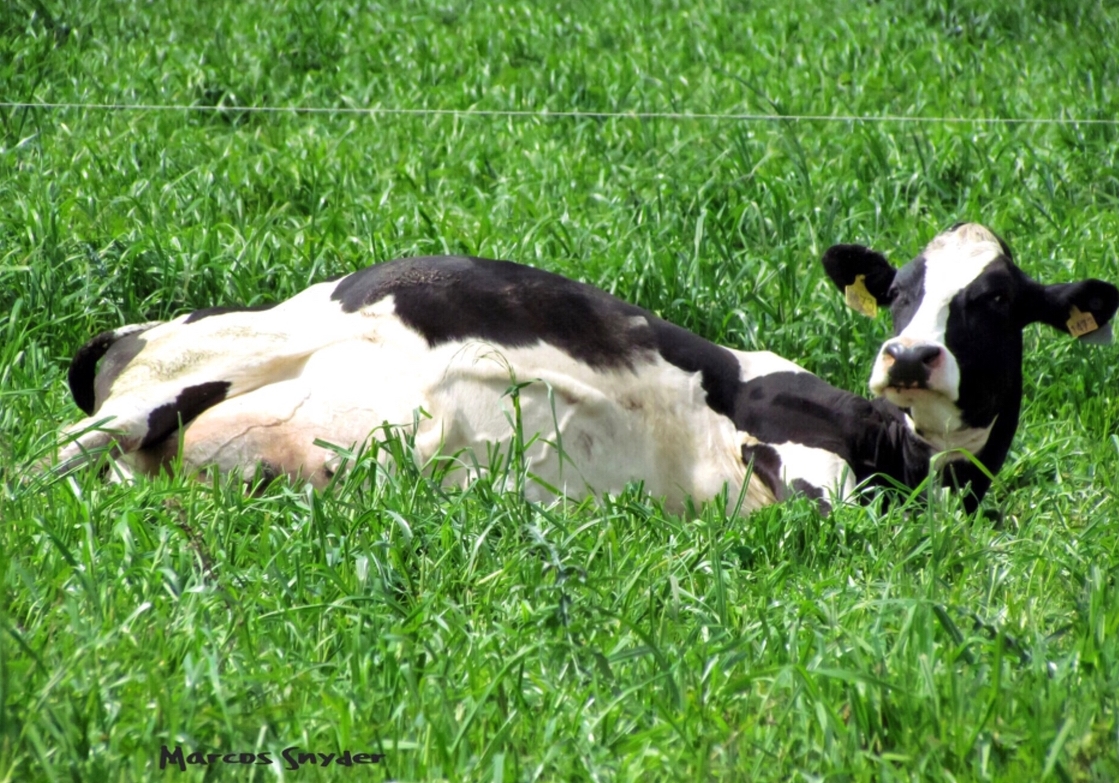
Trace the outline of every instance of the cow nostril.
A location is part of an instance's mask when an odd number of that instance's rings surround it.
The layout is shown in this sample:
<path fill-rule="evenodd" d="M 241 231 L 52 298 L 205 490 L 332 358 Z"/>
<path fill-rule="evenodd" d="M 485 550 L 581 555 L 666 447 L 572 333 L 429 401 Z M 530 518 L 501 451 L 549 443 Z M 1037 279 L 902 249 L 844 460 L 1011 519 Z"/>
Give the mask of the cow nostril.
<path fill-rule="evenodd" d="M 892 358 L 896 359 L 907 350 L 906 347 L 898 343 L 888 343 L 885 347 L 885 353 Z"/>
<path fill-rule="evenodd" d="M 920 362 L 927 366 L 931 367 L 936 364 L 941 354 L 941 348 L 933 346 L 926 346 L 915 349 L 916 357 Z"/>

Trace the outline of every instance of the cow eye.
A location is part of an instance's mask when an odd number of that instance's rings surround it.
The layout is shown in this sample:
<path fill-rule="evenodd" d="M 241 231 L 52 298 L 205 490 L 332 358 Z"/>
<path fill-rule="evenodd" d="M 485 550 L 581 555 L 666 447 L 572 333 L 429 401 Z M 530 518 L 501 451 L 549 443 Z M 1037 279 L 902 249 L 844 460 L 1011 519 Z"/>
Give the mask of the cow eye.
<path fill-rule="evenodd" d="M 995 290 L 986 292 L 974 299 L 974 306 L 978 308 L 977 312 L 984 313 L 1001 318 L 1009 314 L 1009 294 L 1005 291 Z"/>

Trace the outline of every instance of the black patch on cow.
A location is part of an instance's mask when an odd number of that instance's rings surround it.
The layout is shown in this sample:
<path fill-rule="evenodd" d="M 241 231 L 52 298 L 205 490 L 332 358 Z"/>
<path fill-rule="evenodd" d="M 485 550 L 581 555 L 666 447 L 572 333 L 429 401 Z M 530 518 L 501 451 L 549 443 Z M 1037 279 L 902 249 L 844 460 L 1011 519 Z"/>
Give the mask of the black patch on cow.
<path fill-rule="evenodd" d="M 753 475 L 760 479 L 779 502 L 787 495 L 781 478 L 781 472 L 782 462 L 779 454 L 773 446 L 764 443 L 742 446 L 742 460 L 748 466 L 752 465 Z"/>
<path fill-rule="evenodd" d="M 469 257 L 420 257 L 383 263 L 352 274 L 340 281 L 331 296 L 349 314 L 392 295 L 397 316 L 433 346 L 474 337 L 504 347 L 530 347 L 544 342 L 597 369 L 633 369 L 649 360 L 654 352 L 686 372 L 700 372 L 708 404 L 719 414 L 731 416 L 740 367 L 731 352 L 598 289 L 546 271 L 509 262 Z"/>
<path fill-rule="evenodd" d="M 730 350 L 714 344 L 682 328 L 651 315 L 649 317 L 654 332 L 658 351 L 667 362 L 689 373 L 700 372 L 708 406 L 717 413 L 733 419 L 738 391 L 741 384 L 741 366 Z"/>
<path fill-rule="evenodd" d="M 205 308 L 192 312 L 183 322 L 183 324 L 195 323 L 208 317 L 230 313 L 243 312 L 258 312 L 268 310 L 276 306 L 276 303 L 261 304 L 245 306 L 217 306 Z"/>
<path fill-rule="evenodd" d="M 1021 369 L 1023 358 L 1023 340 L 1021 323 L 1014 313 L 1013 306 L 1021 287 L 1019 270 L 1004 262 L 997 262 L 953 298 L 949 305 L 944 344 L 955 358 L 960 372 L 959 394 L 956 404 L 966 425 L 970 427 L 986 427 L 1011 406 L 1017 407 L 1021 394 Z"/>
<path fill-rule="evenodd" d="M 916 486 L 928 475 L 931 447 L 910 430 L 900 409 L 884 400 L 869 400 L 831 386 L 814 375 L 800 372 L 778 372 L 756 378 L 740 385 L 735 406 L 734 421 L 737 428 L 766 443 L 792 442 L 834 453 L 850 466 L 858 483 L 877 476 L 887 476 L 908 486 Z M 876 478 L 875 483 L 889 484 Z"/>
<path fill-rule="evenodd" d="M 385 263 L 351 274 L 338 284 L 331 298 L 341 302 L 344 312 L 354 312 L 392 295 L 397 316 L 432 346 L 475 337 L 508 347 L 529 347 L 545 341 L 597 369 L 631 366 L 638 351 L 653 349 L 653 338 L 648 325 L 634 325 L 628 320 L 647 313 L 594 288 L 545 271 L 508 262 L 462 257 L 421 257 Z"/>
<path fill-rule="evenodd" d="M 115 329 L 98 334 L 77 350 L 70 364 L 68 371 L 68 383 L 72 397 L 79 408 L 88 415 L 92 415 L 95 409 L 94 381 L 96 374 L 97 363 L 115 342 Z"/>
<path fill-rule="evenodd" d="M 796 478 L 790 483 L 793 490 L 802 494 L 814 501 L 821 514 L 826 515 L 830 514 L 831 510 L 831 505 L 825 498 L 823 490 L 810 483 L 802 478 Z"/>
<path fill-rule="evenodd" d="M 143 348 L 146 342 L 141 336 L 147 328 L 139 327 L 124 327 L 98 334 L 79 349 L 70 363 L 68 374 L 68 383 L 73 399 L 80 409 L 91 416 L 108 396 L 112 383 L 128 364 Z"/>
<path fill-rule="evenodd" d="M 901 332 L 912 319 L 924 297 L 925 292 L 926 260 L 923 255 L 917 257 L 898 271 L 887 293 L 895 335 Z"/>
<path fill-rule="evenodd" d="M 755 378 L 740 385 L 735 413 L 736 427 L 763 442 L 780 443 L 789 441 L 835 453 L 845 460 L 851 456 L 843 418 L 870 420 L 873 416 L 870 402 L 833 387 L 812 374 L 797 372 L 778 372 Z"/>
<path fill-rule="evenodd" d="M 1036 317 L 1036 307 L 1031 300 L 1031 292 L 1036 286 L 1013 262 L 1005 243 L 999 240 L 1003 252 L 974 280 L 955 295 L 949 304 L 944 343 L 957 362 L 960 374 L 959 395 L 956 401 L 964 426 L 978 428 L 993 427 L 984 445 L 973 455 L 984 465 L 984 470 L 967 459 L 950 463 L 942 470 L 941 483 L 963 494 L 965 511 L 974 512 L 992 482 L 986 472 L 997 473 L 1004 463 L 1018 425 L 1022 395 L 1023 325 Z M 895 333 L 900 332 L 910 319 L 895 314 Z"/>
<path fill-rule="evenodd" d="M 141 443 L 140 448 L 147 448 L 161 441 L 181 426 L 185 426 L 202 412 L 225 399 L 225 395 L 232 384 L 227 381 L 214 381 L 187 387 L 180 392 L 175 401 L 158 407 L 152 410 L 148 418 L 148 431 Z"/>
<path fill-rule="evenodd" d="M 802 478 L 797 478 L 792 481 L 791 485 L 794 490 L 813 500 L 819 500 L 824 497 L 824 493 L 822 489 L 813 485 Z"/>
<path fill-rule="evenodd" d="M 255 496 L 261 496 L 268 487 L 285 473 L 278 465 L 268 461 L 261 461 L 258 465 L 253 480 L 246 482 L 247 489 Z"/>

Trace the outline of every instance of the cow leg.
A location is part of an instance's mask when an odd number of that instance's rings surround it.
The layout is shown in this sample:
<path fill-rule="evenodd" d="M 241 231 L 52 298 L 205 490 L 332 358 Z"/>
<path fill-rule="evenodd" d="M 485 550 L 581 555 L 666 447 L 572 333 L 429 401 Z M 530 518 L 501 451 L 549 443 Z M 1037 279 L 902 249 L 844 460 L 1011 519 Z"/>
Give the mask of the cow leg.
<path fill-rule="evenodd" d="M 212 466 L 250 481 L 260 475 L 285 475 L 321 488 L 328 484 L 342 459 L 334 449 L 314 444 L 317 440 L 345 450 L 361 448 L 372 436 L 383 440 L 386 424 L 410 430 L 416 409 L 425 405 L 424 387 L 417 373 L 404 371 L 419 361 L 415 351 L 399 352 L 366 340 L 352 340 L 325 348 L 311 355 L 299 377 L 274 383 L 221 402 L 201 413 L 182 434 L 183 467 L 194 472 Z"/>
<path fill-rule="evenodd" d="M 338 304 L 328 300 L 333 284 L 319 284 L 266 312 L 228 312 L 194 320 L 189 315 L 146 329 L 140 337 L 144 346 L 132 356 L 113 381 L 108 396 L 94 414 L 66 430 L 67 439 L 59 453 L 59 466 L 64 469 L 86 462 L 89 454 L 109 446 L 124 455 L 153 446 L 212 406 L 263 387 L 299 376 L 308 358 L 323 347 L 376 331 L 376 320 L 344 313 Z"/>
<path fill-rule="evenodd" d="M 835 504 L 845 502 L 853 496 L 856 488 L 855 474 L 841 457 L 826 450 L 793 443 L 783 443 L 775 447 L 783 463 L 782 473 L 785 484 L 791 489 L 815 500 L 823 514 L 829 514 Z"/>
<path fill-rule="evenodd" d="M 325 434 L 314 427 L 314 417 L 303 411 L 310 398 L 310 388 L 304 383 L 297 379 L 271 385 L 223 402 L 205 411 L 181 433 L 182 469 L 191 472 L 214 468 L 225 474 L 233 474 L 250 483 L 259 476 L 289 475 L 293 480 L 305 480 L 317 487 L 326 486 L 331 475 L 326 465 L 333 453 L 313 443 Z"/>

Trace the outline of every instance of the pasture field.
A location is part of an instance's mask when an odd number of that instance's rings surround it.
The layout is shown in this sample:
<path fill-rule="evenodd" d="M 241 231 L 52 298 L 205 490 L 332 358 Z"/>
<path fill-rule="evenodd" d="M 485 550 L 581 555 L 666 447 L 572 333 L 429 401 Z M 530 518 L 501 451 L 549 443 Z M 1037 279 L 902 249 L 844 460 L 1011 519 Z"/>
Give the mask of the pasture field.
<path fill-rule="evenodd" d="M 406 439 L 390 443 L 402 466 L 388 476 L 367 458 L 328 493 L 280 481 L 251 497 L 236 483 L 175 477 L 104 486 L 91 471 L 63 478 L 36 477 L 30 469 L 79 412 L 64 387 L 72 352 L 99 330 L 217 304 L 275 302 L 327 277 L 399 256 L 451 252 L 520 260 L 596 284 L 728 347 L 776 350 L 845 389 L 863 392 L 873 355 L 890 326 L 849 312 L 819 269 L 819 255 L 833 242 L 866 242 L 901 263 L 957 219 L 980 220 L 1007 238 L 1024 270 L 1047 283 L 1092 276 L 1119 282 L 1119 125 L 1102 123 L 985 123 L 988 118 L 1119 119 L 1119 5 L 1088 0 L 845 0 L 498 2 L 7 0 L 0 16 L 0 174 L 0 780 L 515 780 L 1112 781 L 1119 769 L 1119 346 L 1091 347 L 1037 326 L 1028 329 L 1023 422 L 1009 461 L 977 516 L 968 519 L 952 500 L 844 506 L 824 519 L 803 499 L 740 518 L 718 501 L 677 519 L 636 488 L 604 501 L 533 506 L 495 480 L 445 492 L 408 464 Z M 383 754 L 376 765 L 289 768 L 280 751 L 295 746 L 302 752 Z M 162 749 L 270 756 L 274 764 L 159 765 Z M 514 111 L 527 115 L 253 112 L 266 106 Z M 769 115 L 764 119 L 554 116 L 561 111 Z M 824 122 L 789 115 L 956 117 L 965 122 Z M 195 110 L 14 107 L 10 102 L 199 107 Z"/>

